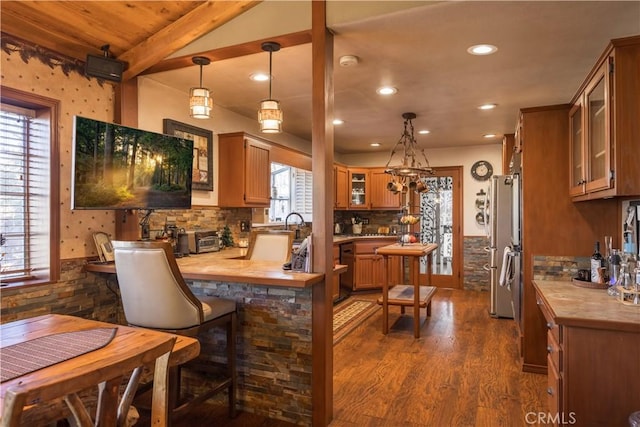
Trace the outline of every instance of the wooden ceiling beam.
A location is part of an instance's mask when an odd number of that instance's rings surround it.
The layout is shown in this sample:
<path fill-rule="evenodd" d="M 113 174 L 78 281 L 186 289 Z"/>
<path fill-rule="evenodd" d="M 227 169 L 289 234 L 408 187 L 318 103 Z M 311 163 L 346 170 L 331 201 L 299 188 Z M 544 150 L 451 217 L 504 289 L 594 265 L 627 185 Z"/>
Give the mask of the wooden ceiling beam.
<path fill-rule="evenodd" d="M 206 51 L 164 60 L 150 67 L 139 74 L 141 75 L 150 74 L 178 69 L 193 66 L 192 58 L 195 56 L 202 56 L 207 58 L 213 62 L 263 52 L 262 47 L 262 43 L 268 41 L 274 41 L 280 43 L 281 47 L 284 48 L 311 43 L 311 30 L 297 32 L 244 43 L 240 44 Z"/>
<path fill-rule="evenodd" d="M 154 34 L 144 41 L 118 57 L 118 59 L 128 63 L 128 67 L 123 76 L 123 80 L 129 80 L 191 42 L 228 22 L 261 2 L 261 0 L 231 1 L 214 1 L 210 0 L 194 9 L 176 21 Z"/>

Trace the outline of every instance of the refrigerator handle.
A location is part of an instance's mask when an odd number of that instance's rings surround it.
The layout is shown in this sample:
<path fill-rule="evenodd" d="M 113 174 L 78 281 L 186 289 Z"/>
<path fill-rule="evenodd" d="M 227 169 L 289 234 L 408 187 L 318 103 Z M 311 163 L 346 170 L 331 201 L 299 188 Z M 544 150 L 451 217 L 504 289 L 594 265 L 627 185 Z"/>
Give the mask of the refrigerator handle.
<path fill-rule="evenodd" d="M 482 213 L 484 218 L 483 219 L 485 234 L 489 238 L 491 233 L 490 226 L 489 222 L 490 220 L 489 215 L 488 208 L 490 208 L 490 204 L 489 202 L 491 195 L 491 186 L 489 186 L 485 195 L 484 200 L 484 204 Z"/>

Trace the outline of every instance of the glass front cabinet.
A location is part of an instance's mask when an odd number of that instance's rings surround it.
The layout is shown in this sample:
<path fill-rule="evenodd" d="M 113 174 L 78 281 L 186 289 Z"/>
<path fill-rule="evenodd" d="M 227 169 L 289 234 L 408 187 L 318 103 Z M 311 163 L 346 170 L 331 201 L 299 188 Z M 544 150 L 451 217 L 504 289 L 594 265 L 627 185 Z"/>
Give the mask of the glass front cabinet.
<path fill-rule="evenodd" d="M 583 93 L 577 98 L 571 111 L 569 120 L 570 132 L 571 168 L 570 166 L 571 185 L 570 192 L 571 196 L 578 196 L 597 191 L 611 188 L 613 173 L 611 166 L 611 150 L 609 126 L 610 109 L 609 94 L 609 62 L 604 62 L 587 85 Z"/>
<path fill-rule="evenodd" d="M 640 139 L 640 81 L 638 70 L 640 70 L 640 36 L 633 36 L 612 41 L 590 73 L 573 99 L 573 107 L 570 111 L 569 119 L 570 151 L 570 194 L 574 201 L 580 201 L 620 196 L 640 196 L 640 151 L 638 147 Z"/>
<path fill-rule="evenodd" d="M 369 209 L 369 169 L 363 169 L 349 168 L 348 173 L 348 179 L 350 194 L 349 209 Z"/>

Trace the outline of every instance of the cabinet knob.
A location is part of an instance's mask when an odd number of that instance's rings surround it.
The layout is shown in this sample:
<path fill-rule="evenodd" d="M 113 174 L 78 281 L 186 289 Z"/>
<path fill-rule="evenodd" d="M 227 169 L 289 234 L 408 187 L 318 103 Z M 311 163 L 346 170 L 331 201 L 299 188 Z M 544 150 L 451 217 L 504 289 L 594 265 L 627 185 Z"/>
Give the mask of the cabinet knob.
<path fill-rule="evenodd" d="M 554 327 L 553 323 L 549 322 L 547 324 L 547 329 L 551 330 L 552 328 L 553 330 L 553 325 Z"/>
<path fill-rule="evenodd" d="M 552 346 L 548 345 L 550 346 L 547 346 L 547 351 L 549 354 L 553 352 L 553 350 Z"/>
<path fill-rule="evenodd" d="M 554 391 L 552 387 L 548 387 L 547 390 L 547 394 L 551 395 L 552 396 L 554 395 Z"/>

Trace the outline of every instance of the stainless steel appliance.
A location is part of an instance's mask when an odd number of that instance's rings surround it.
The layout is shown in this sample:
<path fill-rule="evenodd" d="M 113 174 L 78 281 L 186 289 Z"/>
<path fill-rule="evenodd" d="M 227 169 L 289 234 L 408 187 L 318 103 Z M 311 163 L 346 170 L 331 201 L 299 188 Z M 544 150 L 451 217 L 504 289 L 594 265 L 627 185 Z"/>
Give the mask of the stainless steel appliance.
<path fill-rule="evenodd" d="M 214 252 L 221 250 L 220 239 L 216 231 L 187 231 L 188 238 L 189 252 L 197 254 L 199 253 Z"/>
<path fill-rule="evenodd" d="M 515 175 L 500 175 L 491 177 L 491 184 L 487 194 L 488 232 L 490 241 L 489 252 L 490 292 L 490 315 L 494 317 L 513 318 L 519 298 L 519 275 L 514 273 L 519 270 L 519 225 L 514 224 L 513 217 L 519 214 L 519 177 Z M 518 283 L 513 283 L 516 278 Z"/>

